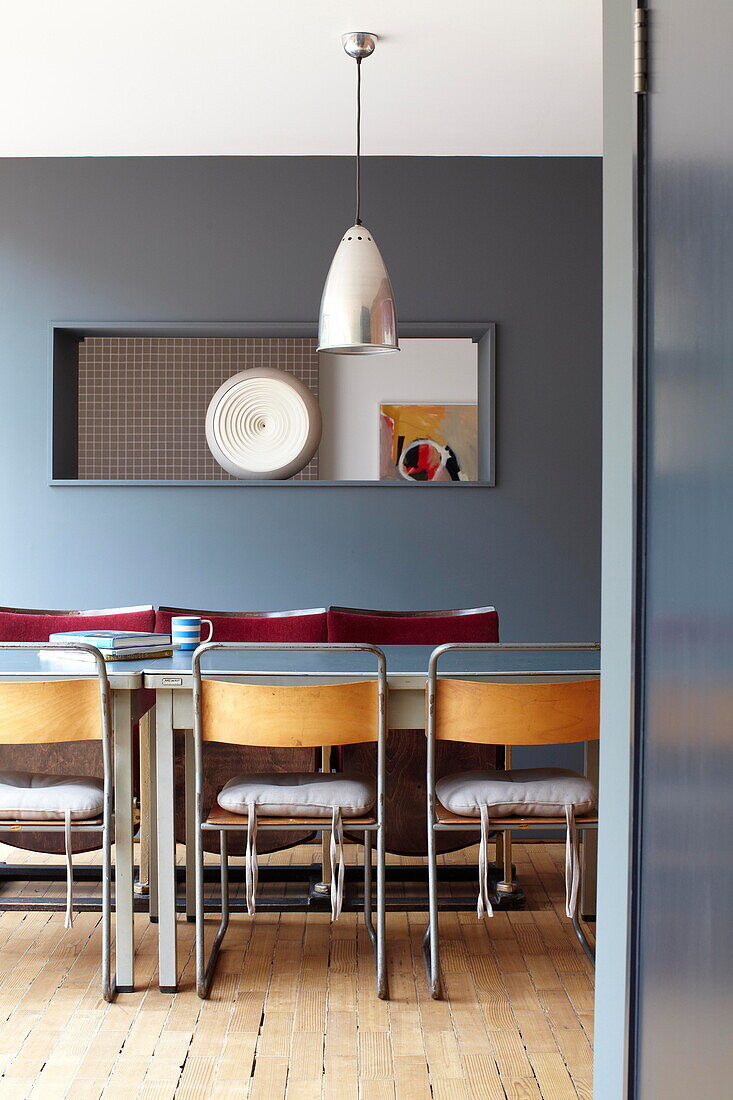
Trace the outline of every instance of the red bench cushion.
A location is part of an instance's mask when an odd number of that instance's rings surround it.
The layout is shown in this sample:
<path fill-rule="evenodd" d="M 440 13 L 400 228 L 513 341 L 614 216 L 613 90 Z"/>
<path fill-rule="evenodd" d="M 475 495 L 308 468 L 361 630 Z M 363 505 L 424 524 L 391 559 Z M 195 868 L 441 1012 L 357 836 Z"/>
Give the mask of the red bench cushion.
<path fill-rule="evenodd" d="M 110 611 L 104 614 L 87 614 L 64 615 L 29 612 L 0 612 L 0 640 L 10 642 L 47 642 L 51 633 L 63 631 L 90 629 L 114 629 L 150 632 L 154 629 L 155 613 L 152 608 L 135 611 Z"/>
<path fill-rule="evenodd" d="M 457 615 L 453 614 L 430 613 L 417 615 L 388 615 L 331 608 L 328 613 L 328 641 L 333 642 L 360 642 L 382 645 L 396 644 L 435 645 L 452 642 L 499 642 L 498 615 L 495 609 L 489 608 Z"/>
<path fill-rule="evenodd" d="M 213 640 L 224 642 L 256 642 L 317 643 L 327 641 L 327 618 L 325 610 L 313 610 L 271 617 L 224 615 L 191 609 L 178 609 L 174 611 L 160 609 L 156 616 L 156 630 L 169 633 L 173 615 L 198 615 L 211 621 L 213 626 Z"/>

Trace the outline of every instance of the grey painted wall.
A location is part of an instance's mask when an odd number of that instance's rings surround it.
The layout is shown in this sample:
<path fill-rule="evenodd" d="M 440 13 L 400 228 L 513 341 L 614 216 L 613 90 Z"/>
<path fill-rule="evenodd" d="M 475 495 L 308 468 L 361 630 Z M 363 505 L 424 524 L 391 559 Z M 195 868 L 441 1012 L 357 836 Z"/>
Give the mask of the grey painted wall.
<path fill-rule="evenodd" d="M 0 603 L 26 606 L 93 607 L 145 602 L 256 609 L 343 603 L 402 608 L 497 604 L 505 640 L 590 640 L 598 637 L 600 502 L 601 175 L 599 159 L 369 158 L 363 167 L 365 221 L 377 235 L 392 277 L 402 319 L 426 321 L 488 320 L 498 322 L 497 488 L 434 493 L 362 488 L 65 488 L 48 486 L 48 328 L 50 320 L 298 321 L 316 318 L 323 279 L 340 234 L 351 220 L 352 164 L 341 158 L 8 159 L 0 164 L 0 450 L 4 473 L 0 541 Z"/>

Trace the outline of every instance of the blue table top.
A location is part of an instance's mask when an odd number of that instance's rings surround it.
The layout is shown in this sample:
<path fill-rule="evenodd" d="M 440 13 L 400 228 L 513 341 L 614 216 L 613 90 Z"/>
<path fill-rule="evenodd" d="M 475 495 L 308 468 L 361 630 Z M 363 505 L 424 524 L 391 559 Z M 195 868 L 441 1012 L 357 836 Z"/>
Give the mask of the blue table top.
<path fill-rule="evenodd" d="M 448 651 L 440 660 L 439 673 L 467 676 L 539 674 L 543 673 L 594 674 L 600 670 L 600 649 L 556 648 L 545 643 L 543 649 L 510 649 L 499 646 L 479 651 L 467 650 Z M 245 651 L 213 650 L 203 658 L 202 667 L 205 672 L 225 675 L 236 673 L 299 675 L 366 675 L 377 670 L 374 654 L 362 651 L 307 651 L 270 649 Z M 158 677 L 182 677 L 187 682 L 191 672 L 191 651 L 177 651 L 169 658 L 139 661 L 109 662 L 106 667 L 112 687 L 127 689 L 159 683 Z M 0 678 L 29 679 L 72 677 L 84 674 L 85 666 L 46 654 L 41 657 L 32 651 L 0 650 Z M 390 677 L 421 677 L 427 674 L 429 658 L 435 646 L 382 646 Z"/>
<path fill-rule="evenodd" d="M 202 668 L 208 672 L 229 672 L 236 671 L 299 673 L 370 673 L 377 668 L 374 654 L 361 651 L 239 651 L 213 650 L 202 659 Z M 493 649 L 478 651 L 457 650 L 448 652 L 440 658 L 439 671 L 444 672 L 480 673 L 485 672 L 596 671 L 599 667 L 599 650 L 546 650 L 542 651 Z M 427 673 L 430 656 L 435 647 L 395 645 L 379 647 L 385 655 L 388 672 L 392 674 L 422 675 Z M 169 661 L 171 668 L 190 669 L 191 655 L 178 652 Z"/>

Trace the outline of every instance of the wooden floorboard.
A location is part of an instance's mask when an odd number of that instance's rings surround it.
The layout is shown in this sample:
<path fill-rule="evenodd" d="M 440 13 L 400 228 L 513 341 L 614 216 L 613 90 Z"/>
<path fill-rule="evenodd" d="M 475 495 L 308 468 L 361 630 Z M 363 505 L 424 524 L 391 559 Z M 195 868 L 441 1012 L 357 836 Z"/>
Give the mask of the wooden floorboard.
<path fill-rule="evenodd" d="M 232 916 L 209 1001 L 200 1002 L 193 987 L 194 925 L 179 922 L 180 993 L 166 996 L 157 990 L 156 931 L 144 915 L 136 915 L 136 990 L 108 1006 L 99 995 L 100 949 L 99 914 L 78 914 L 70 931 L 63 928 L 63 913 L 0 912 L 0 1095 L 3 1099 L 96 1100 L 100 1097 L 284 1100 L 588 1100 L 592 1095 L 593 972 L 564 915 L 564 847 L 560 843 L 514 845 L 514 858 L 528 902 L 526 909 L 477 920 L 475 913 L 444 913 L 440 921 L 445 999 L 435 1002 L 427 994 L 421 952 L 426 913 L 388 913 L 390 1002 L 375 997 L 373 953 L 362 922 L 350 912 L 332 926 L 326 914 L 277 913 Z M 0 886 L 0 892 L 32 898 L 64 896 L 64 883 L 29 883 Z M 262 857 L 271 864 L 306 863 L 317 857 L 319 848 L 303 847 Z M 0 857 L 12 863 L 58 863 L 60 859 L 0 846 Z M 445 856 L 446 863 L 475 863 L 475 849 Z M 98 862 L 98 852 L 74 857 L 77 864 Z M 422 861 L 392 856 L 390 863 L 408 865 Z M 348 849 L 349 863 L 360 859 L 359 847 Z M 94 896 L 96 887 L 85 883 L 84 894 Z M 207 921 L 209 938 L 216 924 L 213 916 Z"/>

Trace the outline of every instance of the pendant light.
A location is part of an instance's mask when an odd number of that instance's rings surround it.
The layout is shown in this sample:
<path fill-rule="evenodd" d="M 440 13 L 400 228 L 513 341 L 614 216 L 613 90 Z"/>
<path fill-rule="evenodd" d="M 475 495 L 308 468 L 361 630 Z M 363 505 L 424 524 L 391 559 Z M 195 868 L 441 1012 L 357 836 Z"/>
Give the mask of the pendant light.
<path fill-rule="evenodd" d="M 335 254 L 325 282 L 320 308 L 318 350 L 346 354 L 372 354 L 398 351 L 396 310 L 390 279 L 373 235 L 363 224 L 360 217 L 361 197 L 361 62 L 374 51 L 378 36 L 367 32 L 351 32 L 341 36 L 345 52 L 357 62 L 356 164 L 356 212 L 354 225 L 345 232 Z"/>

